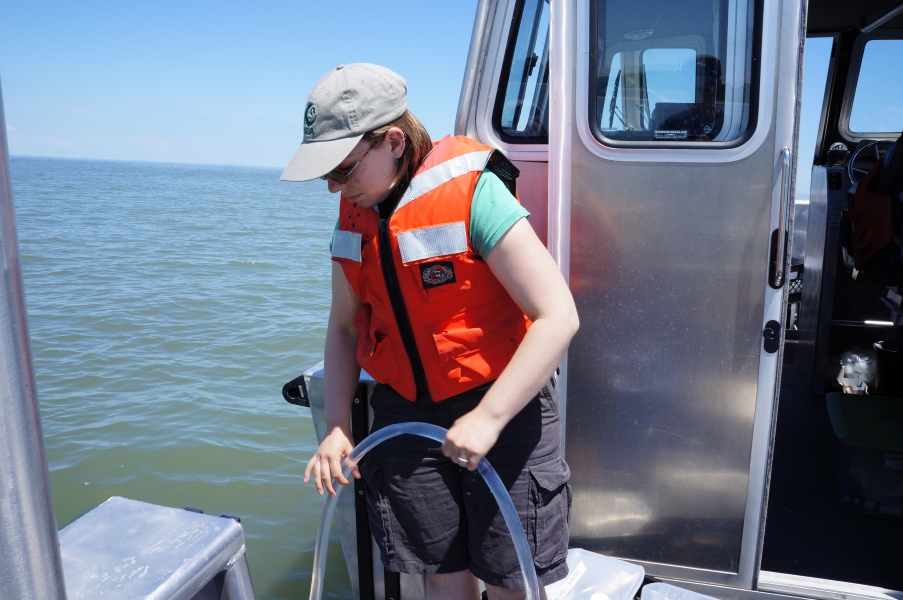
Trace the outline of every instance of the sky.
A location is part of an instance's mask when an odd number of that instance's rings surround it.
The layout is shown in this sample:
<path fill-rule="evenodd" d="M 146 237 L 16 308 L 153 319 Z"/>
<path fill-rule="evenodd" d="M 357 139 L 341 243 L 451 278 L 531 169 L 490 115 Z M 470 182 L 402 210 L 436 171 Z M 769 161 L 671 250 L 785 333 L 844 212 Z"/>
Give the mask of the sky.
<path fill-rule="evenodd" d="M 850 117 L 850 129 L 855 132 L 900 131 L 903 127 L 903 103 L 900 98 L 901 86 L 903 79 L 903 63 L 898 59 L 903 53 L 903 40 L 895 39 L 884 40 L 878 39 L 867 42 L 864 50 L 859 78 Z M 858 92 L 863 89 L 867 91 L 867 95 L 876 100 L 877 104 L 862 100 L 865 95 Z M 896 56 L 897 60 L 888 59 Z"/>
<path fill-rule="evenodd" d="M 119 2 L 87 0 L 76 3 L 35 0 L 0 3 L 0 73 L 10 154 L 23 155 L 284 167 L 302 138 L 302 114 L 308 92 L 322 75 L 342 62 L 375 62 L 393 69 L 408 79 L 409 107 L 421 119 L 435 140 L 452 131 L 477 0 L 426 1 L 418 0 L 315 2 L 308 0 L 265 0 L 256 2 L 173 0 Z M 798 171 L 798 192 L 807 197 L 811 159 L 830 52 L 830 39 L 810 39 L 807 48 Z M 863 81 L 876 81 L 874 93 L 858 95 L 853 112 L 900 127 L 903 117 L 899 102 L 888 104 L 888 98 L 899 98 L 898 78 L 882 77 L 880 61 L 864 62 Z"/>
<path fill-rule="evenodd" d="M 0 2 L 0 73 L 10 154 L 21 155 L 284 167 L 302 138 L 303 110 L 307 94 L 320 77 L 340 63 L 371 62 L 384 65 L 408 79 L 408 106 L 435 139 L 452 133 L 477 0 L 442 2 L 407 0 L 326 2 L 266 0 L 257 2 L 165 0 L 63 2 L 34 0 Z"/>
<path fill-rule="evenodd" d="M 803 81 L 797 162 L 796 196 L 797 200 L 808 200 L 810 191 L 811 175 L 818 130 L 826 89 L 828 72 L 833 44 L 832 38 L 823 37 L 819 38 L 808 38 L 806 42 L 803 69 Z"/>

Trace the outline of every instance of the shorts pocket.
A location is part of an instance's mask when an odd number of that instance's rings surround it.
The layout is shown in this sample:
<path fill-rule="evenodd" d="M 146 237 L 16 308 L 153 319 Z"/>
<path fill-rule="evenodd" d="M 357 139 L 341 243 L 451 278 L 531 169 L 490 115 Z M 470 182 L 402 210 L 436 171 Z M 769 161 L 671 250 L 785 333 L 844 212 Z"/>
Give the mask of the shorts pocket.
<path fill-rule="evenodd" d="M 531 477 L 531 495 L 533 500 L 535 525 L 534 529 L 534 563 L 539 568 L 547 568 L 567 558 L 571 497 L 571 490 L 569 484 L 570 472 L 566 463 L 559 455 L 551 460 L 528 467 Z"/>
<path fill-rule="evenodd" d="M 365 458 L 360 467 L 362 477 L 365 482 L 365 491 L 368 511 L 368 518 L 373 536 L 380 548 L 384 565 L 395 556 L 394 532 L 392 516 L 386 491 L 386 486 L 381 466 L 373 461 Z"/>
<path fill-rule="evenodd" d="M 559 404 L 559 396 L 555 387 L 553 387 L 551 382 L 542 387 L 540 393 L 541 395 L 547 403 L 551 412 L 555 418 L 560 419 Z"/>

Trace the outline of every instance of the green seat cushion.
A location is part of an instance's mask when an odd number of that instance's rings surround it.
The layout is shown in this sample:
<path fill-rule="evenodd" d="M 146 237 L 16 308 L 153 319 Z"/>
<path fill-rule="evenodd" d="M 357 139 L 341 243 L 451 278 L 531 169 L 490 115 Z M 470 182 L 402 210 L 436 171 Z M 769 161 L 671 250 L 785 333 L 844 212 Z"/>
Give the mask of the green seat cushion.
<path fill-rule="evenodd" d="M 903 399 L 877 396 L 830 393 L 826 399 L 828 412 L 832 427 L 839 442 L 845 445 L 895 452 L 903 452 Z"/>

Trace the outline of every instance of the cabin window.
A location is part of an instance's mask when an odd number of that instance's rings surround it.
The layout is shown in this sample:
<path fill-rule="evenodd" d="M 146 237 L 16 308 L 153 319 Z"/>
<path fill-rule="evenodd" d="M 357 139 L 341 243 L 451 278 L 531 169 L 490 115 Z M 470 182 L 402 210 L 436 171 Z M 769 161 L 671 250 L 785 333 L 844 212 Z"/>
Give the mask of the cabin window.
<path fill-rule="evenodd" d="M 522 0 L 516 5 L 497 101 L 493 115 L 494 126 L 504 141 L 515 143 L 548 143 L 549 40 L 549 21 L 550 9 L 548 0 Z"/>
<path fill-rule="evenodd" d="M 591 4 L 591 40 L 595 40 L 590 49 L 590 116 L 594 133 L 603 142 L 615 145 L 658 143 L 704 145 L 721 142 L 738 143 L 750 133 L 754 120 L 752 97 L 754 79 L 753 66 L 755 0 L 686 0 L 678 3 L 671 0 L 598 0 Z"/>
<path fill-rule="evenodd" d="M 903 40 L 895 39 L 873 39 L 865 44 L 851 110 L 848 130 L 855 133 L 898 134 L 903 130 L 903 99 L 900 94 L 900 83 L 903 79 Z"/>

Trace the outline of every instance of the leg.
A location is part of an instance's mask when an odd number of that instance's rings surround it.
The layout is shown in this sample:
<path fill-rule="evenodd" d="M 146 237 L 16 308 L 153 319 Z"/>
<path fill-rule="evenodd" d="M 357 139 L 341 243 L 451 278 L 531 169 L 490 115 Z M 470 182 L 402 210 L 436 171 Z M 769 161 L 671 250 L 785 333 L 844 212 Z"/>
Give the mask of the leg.
<path fill-rule="evenodd" d="M 361 473 L 366 483 L 366 496 L 371 530 L 380 548 L 380 558 L 389 571 L 429 576 L 439 574 L 455 575 L 469 568 L 467 533 L 460 481 L 462 469 L 443 455 L 439 444 L 416 436 L 403 435 L 389 440 L 373 449 L 360 465 Z M 370 398 L 375 417 L 372 432 L 395 423 L 415 421 L 450 427 L 453 420 L 442 415 L 445 404 L 432 402 L 414 403 L 400 396 L 388 386 L 379 384 Z M 455 597 L 455 591 L 441 595 L 448 582 L 438 577 L 434 582 L 435 598 Z M 464 595 L 461 600 L 471 600 Z M 454 579 L 450 579 L 454 591 Z"/>
<path fill-rule="evenodd" d="M 477 600 L 480 594 L 477 580 L 468 570 L 443 574 L 426 574 L 426 600 Z"/>
<path fill-rule="evenodd" d="M 506 589 L 486 584 L 487 594 L 489 600 L 521 600 L 525 598 L 525 592 L 522 590 Z M 539 586 L 540 596 L 540 600 L 547 600 L 546 592 L 544 586 Z"/>
<path fill-rule="evenodd" d="M 540 587 L 562 579 L 567 575 L 568 518 L 570 498 L 568 467 L 559 455 L 560 439 L 556 392 L 551 381 L 507 426 L 487 456 L 509 493 L 517 511 L 532 554 L 533 563 Z M 487 585 L 489 600 L 503 600 L 525 597 L 519 563 L 509 530 L 497 507 L 497 502 L 482 479 L 465 471 L 463 483 L 470 551 L 469 569 Z"/>

